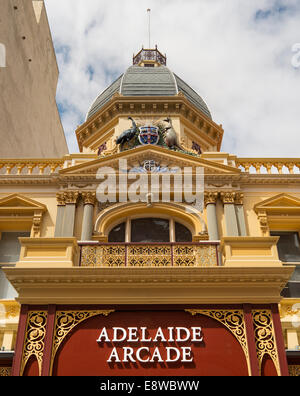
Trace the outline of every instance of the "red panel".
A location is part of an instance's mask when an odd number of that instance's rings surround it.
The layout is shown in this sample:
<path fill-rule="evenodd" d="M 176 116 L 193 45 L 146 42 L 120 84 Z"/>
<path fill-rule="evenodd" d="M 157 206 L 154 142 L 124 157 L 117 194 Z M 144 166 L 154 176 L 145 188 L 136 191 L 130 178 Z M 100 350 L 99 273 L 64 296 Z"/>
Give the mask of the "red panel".
<path fill-rule="evenodd" d="M 41 375 L 44 376 L 48 376 L 50 371 L 51 357 L 53 338 L 54 326 L 55 320 L 56 306 L 54 305 L 49 305 L 48 310 L 48 315 L 46 329 L 45 345 L 44 350 L 43 358 L 42 371 Z"/>
<path fill-rule="evenodd" d="M 272 304 L 272 315 L 273 319 L 275 336 L 279 358 L 280 368 L 282 377 L 283 376 L 289 376 L 288 366 L 283 336 L 282 328 L 280 319 L 280 315 L 278 309 L 278 305 L 276 304 Z"/>
<path fill-rule="evenodd" d="M 27 363 L 24 371 L 23 376 L 39 376 L 39 369 L 37 359 L 33 356 L 32 356 Z"/>
<path fill-rule="evenodd" d="M 272 360 L 269 356 L 270 355 L 265 355 L 263 359 L 261 371 L 261 375 L 264 376 L 278 376 L 276 368 Z"/>
<path fill-rule="evenodd" d="M 247 339 L 249 351 L 249 357 L 251 369 L 251 375 L 254 376 L 259 376 L 259 366 L 257 357 L 255 341 L 255 337 L 253 323 L 253 319 L 251 311 L 251 305 L 249 304 L 245 304 L 244 307 L 245 326 L 246 326 Z"/>
<path fill-rule="evenodd" d="M 151 311 L 143 312 L 139 311 L 129 312 L 114 312 L 107 317 L 99 316 L 91 318 L 80 324 L 67 336 L 57 353 L 54 365 L 53 375 L 78 376 L 126 376 L 164 376 L 168 375 L 187 376 L 191 375 L 202 376 L 213 376 L 217 375 L 228 376 L 248 376 L 247 364 L 244 353 L 239 343 L 229 330 L 216 320 L 201 315 L 193 316 L 182 311 Z M 98 338 L 104 326 L 112 339 L 112 327 L 147 327 L 149 336 L 154 337 L 158 328 L 162 328 L 165 335 L 169 334 L 167 327 L 201 327 L 203 334 L 203 343 L 180 342 L 134 343 L 96 343 Z M 133 347 L 135 352 L 139 347 L 150 347 L 150 355 L 158 345 L 163 361 L 166 356 L 166 347 L 192 347 L 193 363 L 168 363 L 164 362 L 146 363 L 137 362 L 121 363 L 106 363 L 115 345 L 121 359 L 123 354 L 123 347 Z M 146 359 L 146 354 L 141 357 Z"/>
<path fill-rule="evenodd" d="M 19 323 L 15 349 L 15 353 L 13 361 L 12 374 L 12 376 L 19 376 L 20 372 L 21 361 L 22 357 L 24 340 L 25 336 L 25 332 L 27 319 L 28 307 L 27 305 L 22 305 L 21 307 Z"/>

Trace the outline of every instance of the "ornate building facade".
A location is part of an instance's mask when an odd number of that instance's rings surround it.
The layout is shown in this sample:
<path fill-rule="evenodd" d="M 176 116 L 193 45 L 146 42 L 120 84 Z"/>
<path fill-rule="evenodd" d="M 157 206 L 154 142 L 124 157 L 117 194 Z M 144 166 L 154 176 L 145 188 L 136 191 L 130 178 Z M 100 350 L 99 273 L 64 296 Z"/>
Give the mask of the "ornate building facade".
<path fill-rule="evenodd" d="M 202 98 L 166 66 L 166 57 L 156 49 L 143 49 L 133 58 L 133 65 L 97 98 L 88 111 L 85 122 L 76 131 L 80 152 L 58 158 L 0 160 L 1 291 L 0 364 L 1 375 L 27 376 L 38 375 L 154 376 L 169 375 L 176 376 L 227 375 L 275 376 L 299 375 L 300 298 L 299 275 L 300 251 L 299 243 L 300 219 L 300 158 L 242 158 L 221 151 L 224 129 L 213 121 L 211 113 Z"/>

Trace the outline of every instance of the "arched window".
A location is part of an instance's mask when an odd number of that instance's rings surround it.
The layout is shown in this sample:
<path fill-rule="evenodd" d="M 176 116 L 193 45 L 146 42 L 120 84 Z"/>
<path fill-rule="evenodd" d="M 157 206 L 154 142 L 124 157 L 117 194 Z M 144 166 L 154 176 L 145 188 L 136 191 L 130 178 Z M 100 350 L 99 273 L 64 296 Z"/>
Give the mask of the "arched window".
<path fill-rule="evenodd" d="M 170 242 L 170 229 L 169 220 L 164 219 L 148 218 L 142 219 L 133 219 L 131 222 L 131 242 L 145 242 L 143 243 L 152 242 Z"/>
<path fill-rule="evenodd" d="M 192 242 L 192 234 L 190 230 L 186 227 L 180 223 L 176 222 L 175 225 L 175 241 L 178 242 Z"/>
<path fill-rule="evenodd" d="M 122 223 L 116 226 L 110 231 L 108 239 L 108 242 L 114 243 L 121 242 L 125 242 L 125 235 L 126 223 Z"/>
<path fill-rule="evenodd" d="M 127 219 L 127 221 L 116 226 L 109 232 L 108 241 L 112 243 L 122 242 L 143 243 L 155 243 L 162 242 L 166 243 L 171 242 L 192 242 L 192 233 L 187 227 L 180 223 L 176 222 L 172 219 L 152 218 L 140 218 L 136 219 Z"/>

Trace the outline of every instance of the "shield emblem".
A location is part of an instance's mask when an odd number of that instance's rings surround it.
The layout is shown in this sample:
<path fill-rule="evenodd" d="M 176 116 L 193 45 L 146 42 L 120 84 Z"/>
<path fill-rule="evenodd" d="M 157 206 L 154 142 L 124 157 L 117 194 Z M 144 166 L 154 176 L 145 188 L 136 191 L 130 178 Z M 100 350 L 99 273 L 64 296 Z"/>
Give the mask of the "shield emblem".
<path fill-rule="evenodd" d="M 140 126 L 139 131 L 140 129 L 139 140 L 142 145 L 149 145 L 147 144 L 155 145 L 158 143 L 159 139 L 159 128 L 154 126 L 149 126 L 151 125 L 147 126 L 141 127 Z"/>

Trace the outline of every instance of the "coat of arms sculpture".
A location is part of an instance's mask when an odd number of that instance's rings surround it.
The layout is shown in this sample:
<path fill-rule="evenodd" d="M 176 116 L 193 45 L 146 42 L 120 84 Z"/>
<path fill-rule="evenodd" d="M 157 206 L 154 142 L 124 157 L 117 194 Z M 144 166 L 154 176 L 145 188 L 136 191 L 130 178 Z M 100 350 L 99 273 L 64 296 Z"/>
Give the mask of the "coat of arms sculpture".
<path fill-rule="evenodd" d="M 155 145 L 158 143 L 159 139 L 159 128 L 155 126 L 149 125 L 150 126 L 145 126 L 139 127 L 139 132 L 140 130 L 139 137 L 139 142 L 143 145 Z"/>

